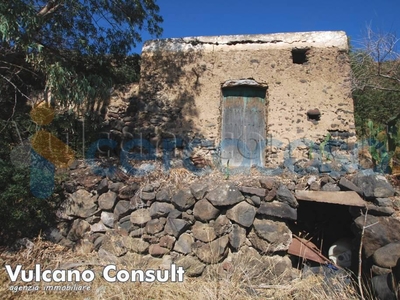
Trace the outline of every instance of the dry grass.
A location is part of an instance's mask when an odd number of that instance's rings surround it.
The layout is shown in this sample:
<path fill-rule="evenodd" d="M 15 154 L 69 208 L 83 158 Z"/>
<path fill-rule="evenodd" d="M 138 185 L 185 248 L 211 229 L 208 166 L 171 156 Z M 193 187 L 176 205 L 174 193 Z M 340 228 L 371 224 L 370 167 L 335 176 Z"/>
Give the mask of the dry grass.
<path fill-rule="evenodd" d="M 185 277 L 184 283 L 175 283 L 171 282 L 163 283 L 109 283 L 99 276 L 105 264 L 100 265 L 94 261 L 98 255 L 75 252 L 65 249 L 61 246 L 42 241 L 39 238 L 31 249 L 26 249 L 13 253 L 4 250 L 0 256 L 0 262 L 2 266 L 0 273 L 0 299 L 9 299 L 104 299 L 172 299 L 176 300 L 185 299 L 207 299 L 211 300 L 222 299 L 238 300 L 255 299 L 339 299 L 343 300 L 359 298 L 354 287 L 350 285 L 345 286 L 340 282 L 336 282 L 340 289 L 335 289 L 318 276 L 310 276 L 304 279 L 291 279 L 294 277 L 283 274 L 278 278 L 271 279 L 271 270 L 265 270 L 261 273 L 255 269 L 257 262 L 254 258 L 244 257 L 235 260 L 230 270 L 221 272 L 221 267 L 216 265 L 210 267 L 202 278 L 191 278 Z M 33 269 L 35 264 L 41 263 L 42 270 L 47 269 L 61 268 L 70 262 L 74 262 L 78 269 L 82 270 L 87 266 L 97 273 L 94 282 L 84 284 L 90 286 L 90 291 L 80 292 L 47 292 L 43 290 L 44 285 L 39 283 L 39 292 L 10 292 L 10 285 L 28 285 L 20 283 L 11 284 L 3 265 L 10 263 L 14 268 L 16 264 L 22 264 L 24 269 Z M 141 268 L 141 262 L 132 260 L 129 266 L 119 266 L 128 270 Z"/>

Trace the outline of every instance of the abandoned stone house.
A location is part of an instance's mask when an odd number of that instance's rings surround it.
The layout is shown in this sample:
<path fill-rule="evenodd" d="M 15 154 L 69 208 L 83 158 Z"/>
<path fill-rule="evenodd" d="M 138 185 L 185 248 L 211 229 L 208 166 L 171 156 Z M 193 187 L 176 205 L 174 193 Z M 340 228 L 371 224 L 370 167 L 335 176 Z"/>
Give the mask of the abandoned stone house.
<path fill-rule="evenodd" d="M 142 52 L 140 91 L 141 98 L 146 100 L 146 107 L 140 116 L 148 120 L 148 125 L 156 124 L 154 131 L 161 137 L 185 136 L 193 139 L 199 137 L 207 144 L 219 149 L 223 164 L 234 166 L 256 165 L 266 167 L 276 167 L 286 159 L 305 160 L 312 158 L 324 158 L 322 146 L 326 146 L 326 140 L 334 141 L 329 149 L 331 157 L 351 163 L 355 156 L 353 152 L 356 142 L 351 91 L 350 66 L 348 55 L 348 40 L 345 32 L 339 31 L 270 34 L 194 37 L 158 40 L 152 40 L 145 43 Z"/>
<path fill-rule="evenodd" d="M 81 244 L 90 249 L 96 249 L 101 260 L 115 262 L 138 261 L 154 269 L 167 268 L 169 263 L 184 266 L 187 276 L 209 275 L 208 265 L 220 263 L 223 276 L 231 276 L 235 264 L 249 255 L 252 272 L 246 274 L 246 280 L 262 278 L 263 284 L 271 274 L 288 282 L 300 273 L 291 271 L 293 267 L 299 268 L 302 258 L 324 265 L 330 261 L 357 274 L 360 261 L 360 242 L 362 238 L 364 261 L 374 266 L 363 267 L 364 273 L 375 272 L 375 282 L 387 283 L 391 271 L 400 272 L 398 256 L 386 255 L 398 247 L 400 224 L 392 202 L 395 191 L 384 177 L 366 171 L 347 177 L 334 176 L 335 168 L 352 164 L 357 154 L 352 101 L 347 38 L 344 32 L 309 32 L 243 36 L 203 37 L 148 41 L 143 48 L 138 98 L 135 85 L 124 90 L 124 98 L 116 93 L 108 107 L 107 123 L 111 130 L 104 135 L 121 143 L 124 150 L 141 151 L 150 144 L 156 149 L 167 147 L 165 140 L 175 141 L 175 146 L 184 146 L 179 141 L 193 143 L 208 150 L 209 154 L 221 157 L 222 164 L 232 166 L 256 166 L 281 170 L 289 166 L 284 161 L 304 162 L 304 168 L 331 175 L 306 176 L 306 181 L 295 177 L 249 176 L 238 181 L 216 176 L 201 176 L 195 180 L 177 167 L 168 177 L 148 177 L 143 180 L 117 172 L 113 160 L 103 164 L 103 160 L 96 161 L 93 155 L 78 167 L 72 167 L 71 180 L 64 185 L 69 196 L 56 215 L 62 220 L 51 235 L 65 245 Z M 155 170 L 147 162 L 131 169 L 124 152 L 120 160 L 124 173 L 141 176 Z M 103 139 L 92 148 L 95 153 L 102 145 L 110 147 L 115 144 Z M 137 142 L 144 138 L 149 143 Z"/>

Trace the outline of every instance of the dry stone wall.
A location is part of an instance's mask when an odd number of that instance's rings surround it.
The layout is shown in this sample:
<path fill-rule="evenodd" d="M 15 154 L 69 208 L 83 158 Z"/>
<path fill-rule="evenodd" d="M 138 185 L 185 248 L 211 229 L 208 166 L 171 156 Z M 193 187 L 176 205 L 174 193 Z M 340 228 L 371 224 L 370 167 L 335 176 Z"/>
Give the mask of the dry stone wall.
<path fill-rule="evenodd" d="M 298 223 L 298 209 L 305 203 L 296 198 L 296 191 L 302 190 L 321 191 L 355 191 L 368 201 L 365 208 L 350 207 L 353 223 L 354 247 L 360 237 L 363 226 L 367 225 L 364 234 L 363 246 L 365 258 L 372 266 L 372 270 L 379 276 L 397 268 L 397 261 L 390 249 L 398 247 L 400 240 L 400 221 L 398 211 L 399 207 L 395 205 L 395 191 L 384 177 L 373 173 L 361 172 L 350 177 L 333 178 L 327 175 L 302 177 L 277 177 L 255 176 L 233 180 L 218 180 L 205 176 L 190 183 L 174 186 L 165 182 L 138 183 L 129 178 L 99 176 L 91 175 L 84 180 L 73 180 L 80 174 L 89 174 L 88 169 L 83 161 L 80 166 L 71 171 L 71 181 L 64 184 L 69 197 L 57 213 L 60 221 L 57 227 L 49 231 L 47 236 L 54 241 L 72 247 L 85 245 L 88 251 L 96 250 L 101 258 L 110 262 L 122 262 L 134 258 L 162 265 L 173 262 L 184 267 L 188 276 L 200 276 L 209 265 L 219 264 L 227 269 L 232 262 L 232 257 L 238 257 L 245 254 L 258 257 L 267 264 L 280 264 L 280 274 L 291 269 L 292 264 L 287 253 Z M 364 214 L 368 207 L 368 217 L 364 225 Z M 341 216 L 337 216 L 339 224 Z"/>

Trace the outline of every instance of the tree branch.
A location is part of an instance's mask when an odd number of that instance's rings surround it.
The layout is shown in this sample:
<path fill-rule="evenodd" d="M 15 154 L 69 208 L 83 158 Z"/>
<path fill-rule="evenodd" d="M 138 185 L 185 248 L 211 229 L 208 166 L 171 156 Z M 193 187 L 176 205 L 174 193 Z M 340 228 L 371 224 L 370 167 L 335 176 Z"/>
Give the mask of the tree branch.
<path fill-rule="evenodd" d="M 398 78 L 388 75 L 384 74 L 383 75 L 380 71 L 378 75 L 379 75 L 379 76 L 387 79 L 396 81 L 400 83 L 400 78 Z"/>
<path fill-rule="evenodd" d="M 363 91 L 366 88 L 370 88 L 372 89 L 385 91 L 394 92 L 400 92 L 400 88 L 398 89 L 385 88 L 385 87 L 378 86 L 366 84 L 362 89 Z"/>
<path fill-rule="evenodd" d="M 37 14 L 37 16 L 41 17 L 45 17 L 55 12 L 61 5 L 59 2 L 57 5 L 56 1 L 49 1 L 45 6 L 41 8 Z"/>
<path fill-rule="evenodd" d="M 360 51 L 356 51 L 353 56 L 352 77 L 352 90 L 365 90 L 365 88 L 390 92 L 400 92 L 400 72 L 399 68 L 400 64 L 400 56 L 398 52 L 396 52 L 396 48 L 400 40 L 393 33 L 386 33 L 374 32 L 370 26 L 367 27 L 366 37 L 360 44 L 361 46 Z"/>
<path fill-rule="evenodd" d="M 0 73 L 0 77 L 1 77 L 14 87 L 20 94 L 30 101 L 33 102 L 33 101 L 30 97 L 25 94 L 10 80 L 6 77 L 1 74 Z"/>

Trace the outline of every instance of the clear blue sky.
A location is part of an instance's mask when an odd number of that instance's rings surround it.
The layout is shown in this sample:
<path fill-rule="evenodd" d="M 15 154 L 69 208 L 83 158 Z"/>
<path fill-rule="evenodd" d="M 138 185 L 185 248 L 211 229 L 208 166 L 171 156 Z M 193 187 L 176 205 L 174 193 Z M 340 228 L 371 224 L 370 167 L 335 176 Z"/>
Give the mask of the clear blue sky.
<path fill-rule="evenodd" d="M 160 13 L 164 19 L 162 26 L 164 30 L 162 38 L 209 35 L 252 34 L 306 31 L 337 30 L 343 30 L 350 36 L 354 46 L 365 34 L 366 25 L 370 25 L 374 30 L 386 32 L 394 32 L 400 38 L 400 0 L 338 0 L 334 1 L 314 0 L 272 0 L 202 0 L 198 1 L 184 0 L 156 0 L 160 8 Z M 141 53 L 142 42 L 134 50 L 134 52 Z M 143 33 L 143 40 L 153 39 L 150 35 Z"/>

